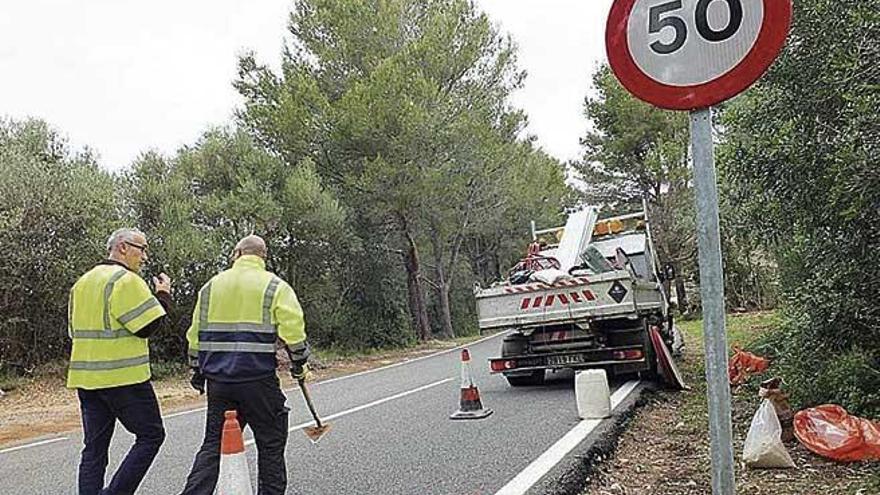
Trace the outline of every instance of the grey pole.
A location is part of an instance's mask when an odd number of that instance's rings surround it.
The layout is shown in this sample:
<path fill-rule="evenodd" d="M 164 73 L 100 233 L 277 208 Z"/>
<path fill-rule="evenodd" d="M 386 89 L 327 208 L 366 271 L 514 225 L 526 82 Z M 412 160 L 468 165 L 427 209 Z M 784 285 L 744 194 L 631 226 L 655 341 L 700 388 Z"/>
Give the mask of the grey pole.
<path fill-rule="evenodd" d="M 709 426 L 711 445 L 712 477 L 712 494 L 717 495 L 731 495 L 735 493 L 730 396 L 727 369 L 728 364 L 725 319 L 723 275 L 719 227 L 718 202 L 712 136 L 711 108 L 690 111 L 691 143 L 693 158 L 700 278 L 708 392 Z"/>

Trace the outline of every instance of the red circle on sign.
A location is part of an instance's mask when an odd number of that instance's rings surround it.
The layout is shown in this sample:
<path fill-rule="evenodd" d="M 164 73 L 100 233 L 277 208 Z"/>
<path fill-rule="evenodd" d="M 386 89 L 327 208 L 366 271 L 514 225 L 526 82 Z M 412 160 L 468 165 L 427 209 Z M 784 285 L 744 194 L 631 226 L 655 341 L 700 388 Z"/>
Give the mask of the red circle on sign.
<path fill-rule="evenodd" d="M 707 107 L 733 97 L 747 88 L 761 76 L 778 56 L 788 34 L 792 13 L 791 0 L 764 0 L 764 12 L 762 24 L 757 39 L 747 55 L 733 68 L 717 78 L 702 84 L 687 86 L 674 86 L 661 83 L 648 76 L 637 66 L 630 51 L 627 35 L 628 20 L 636 0 L 615 0 L 611 8 L 606 27 L 606 50 L 611 68 L 624 87 L 640 99 L 660 107 L 675 110 L 688 110 Z"/>

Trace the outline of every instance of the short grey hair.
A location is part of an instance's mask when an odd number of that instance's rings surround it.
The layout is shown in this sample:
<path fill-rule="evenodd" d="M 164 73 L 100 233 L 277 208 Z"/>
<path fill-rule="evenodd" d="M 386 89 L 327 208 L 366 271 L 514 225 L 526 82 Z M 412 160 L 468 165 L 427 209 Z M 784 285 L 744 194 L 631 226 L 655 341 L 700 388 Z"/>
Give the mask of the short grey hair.
<path fill-rule="evenodd" d="M 143 232 L 135 228 L 121 228 L 114 231 L 110 236 L 107 241 L 106 247 L 109 253 L 117 245 L 122 242 L 132 242 L 135 235 L 140 235 L 146 237 Z"/>

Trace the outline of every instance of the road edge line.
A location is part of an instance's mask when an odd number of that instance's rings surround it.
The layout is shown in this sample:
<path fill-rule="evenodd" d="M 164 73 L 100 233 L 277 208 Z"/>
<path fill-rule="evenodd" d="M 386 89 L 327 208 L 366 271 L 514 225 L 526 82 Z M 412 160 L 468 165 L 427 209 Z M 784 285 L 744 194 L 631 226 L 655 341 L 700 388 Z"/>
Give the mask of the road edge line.
<path fill-rule="evenodd" d="M 561 438 L 500 489 L 494 495 L 523 495 L 530 489 L 578 445 L 605 420 L 583 420 L 578 423 Z M 641 382 L 636 379 L 625 383 L 611 395 L 612 410 L 616 409 L 626 398 L 636 390 Z"/>
<path fill-rule="evenodd" d="M 58 442 L 68 440 L 69 437 L 63 436 L 65 437 L 58 437 L 21 445 L 7 448 L 0 450 L 0 454 L 3 454 L 24 449 Z"/>

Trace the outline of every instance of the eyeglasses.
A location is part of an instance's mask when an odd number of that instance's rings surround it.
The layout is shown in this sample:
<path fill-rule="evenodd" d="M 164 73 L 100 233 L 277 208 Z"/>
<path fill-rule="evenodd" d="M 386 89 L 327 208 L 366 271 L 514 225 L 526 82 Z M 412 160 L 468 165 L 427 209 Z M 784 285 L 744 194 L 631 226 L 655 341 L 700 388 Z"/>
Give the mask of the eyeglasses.
<path fill-rule="evenodd" d="M 146 245 L 141 245 L 127 241 L 123 242 L 128 245 L 139 249 L 143 252 L 146 253 L 148 246 Z"/>

